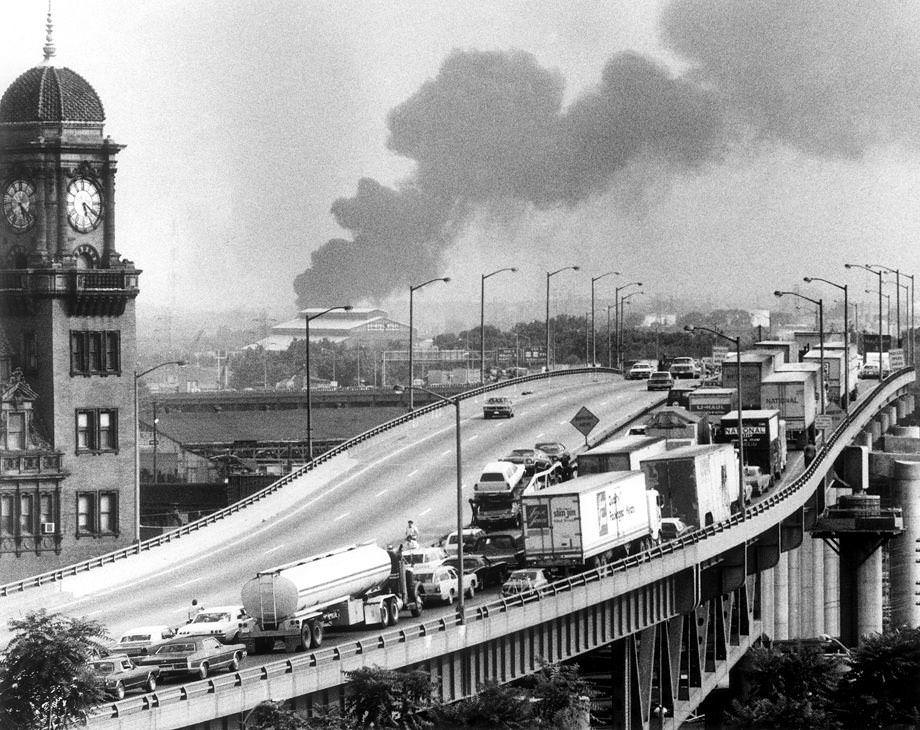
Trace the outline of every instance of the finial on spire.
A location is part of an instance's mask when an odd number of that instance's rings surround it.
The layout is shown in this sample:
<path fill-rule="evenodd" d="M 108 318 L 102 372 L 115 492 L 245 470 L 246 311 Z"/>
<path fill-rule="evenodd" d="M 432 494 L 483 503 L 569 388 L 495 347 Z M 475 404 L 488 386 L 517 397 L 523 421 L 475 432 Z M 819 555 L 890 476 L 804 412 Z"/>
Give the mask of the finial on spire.
<path fill-rule="evenodd" d="M 56 50 L 53 39 L 52 0 L 48 0 L 48 10 L 46 22 L 46 41 L 43 48 L 44 56 L 44 62 L 47 63 L 55 56 Z"/>

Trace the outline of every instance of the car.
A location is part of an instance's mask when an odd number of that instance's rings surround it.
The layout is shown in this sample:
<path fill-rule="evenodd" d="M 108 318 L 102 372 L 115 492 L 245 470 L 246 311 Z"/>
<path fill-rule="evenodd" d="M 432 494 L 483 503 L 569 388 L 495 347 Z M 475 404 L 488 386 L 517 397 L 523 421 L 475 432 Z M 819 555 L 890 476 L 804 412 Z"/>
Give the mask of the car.
<path fill-rule="evenodd" d="M 553 462 L 561 461 L 565 457 L 570 455 L 566 445 L 560 442 L 540 442 L 535 444 L 534 449 L 546 454 Z"/>
<path fill-rule="evenodd" d="M 137 666 L 128 655 L 121 653 L 102 658 L 92 660 L 89 664 L 90 671 L 101 680 L 106 695 L 117 700 L 123 699 L 127 691 L 134 689 L 140 689 L 146 692 L 154 692 L 157 687 L 157 678 L 160 671 L 157 666 Z"/>
<path fill-rule="evenodd" d="M 402 557 L 406 565 L 414 568 L 417 566 L 425 566 L 430 567 L 440 565 L 449 557 L 447 552 L 443 547 L 437 546 L 431 547 L 422 547 L 405 550 L 402 553 Z"/>
<path fill-rule="evenodd" d="M 692 357 L 684 356 L 673 358 L 670 366 L 669 371 L 674 378 L 696 378 L 700 377 L 701 371 L 700 365 Z"/>
<path fill-rule="evenodd" d="M 419 595 L 421 595 L 426 604 L 432 600 L 444 602 L 451 605 L 458 595 L 459 575 L 457 570 L 454 566 L 441 565 L 439 566 L 430 566 L 425 569 L 414 572 L 414 577 Z M 478 586 L 478 579 L 475 573 L 468 573 L 464 575 L 463 584 L 467 596 L 473 597 Z"/>
<path fill-rule="evenodd" d="M 476 527 L 463 528 L 463 543 L 465 552 L 469 550 L 479 537 L 486 533 L 483 529 Z M 449 555 L 455 556 L 458 551 L 457 530 L 451 532 L 445 537 L 441 546 Z"/>
<path fill-rule="evenodd" d="M 543 586 L 548 585 L 549 581 L 542 569 L 532 568 L 519 569 L 512 572 L 502 586 L 501 591 L 501 597 L 509 597 L 529 591 L 535 590 Z"/>
<path fill-rule="evenodd" d="M 505 417 L 510 418 L 514 416 L 511 398 L 498 396 L 488 397 L 483 406 L 483 419 L 489 419 L 495 417 Z"/>
<path fill-rule="evenodd" d="M 502 457 L 501 461 L 522 465 L 525 470 L 525 476 L 531 476 L 536 473 L 544 471 L 548 469 L 552 466 L 552 460 L 548 455 L 538 449 L 522 448 L 518 448 L 513 450 L 506 455 Z"/>
<path fill-rule="evenodd" d="M 233 643 L 239 635 L 240 631 L 254 621 L 240 605 L 231 605 L 206 608 L 202 607 L 192 618 L 188 623 L 178 628 L 176 632 L 176 637 L 203 636 L 211 636 L 226 643 Z"/>
<path fill-rule="evenodd" d="M 649 363 L 641 362 L 636 362 L 625 375 L 627 380 L 647 380 L 654 371 L 654 368 Z"/>
<path fill-rule="evenodd" d="M 139 666 L 157 666 L 161 675 L 195 675 L 200 679 L 206 679 L 214 670 L 225 668 L 231 671 L 237 671 L 242 660 L 246 655 L 245 644 L 224 644 L 212 636 L 177 636 L 158 645 L 150 654 L 139 657 L 137 662 Z"/>
<path fill-rule="evenodd" d="M 489 462 L 484 468 L 480 477 L 474 486 L 474 491 L 489 492 L 510 492 L 519 484 L 525 475 L 525 465 L 502 460 L 494 462 Z"/>
<path fill-rule="evenodd" d="M 770 475 L 764 474 L 760 466 L 752 465 L 745 465 L 743 469 L 745 485 L 750 488 L 752 495 L 760 495 L 766 492 L 772 485 L 772 479 Z M 748 495 L 746 488 L 746 497 Z"/>
<path fill-rule="evenodd" d="M 174 628 L 164 625 L 133 627 L 122 633 L 117 642 L 112 648 L 113 650 L 131 657 L 148 653 L 150 647 L 175 636 L 176 632 Z"/>
<path fill-rule="evenodd" d="M 677 539 L 693 531 L 696 528 L 686 525 L 680 518 L 662 518 L 660 526 L 660 537 L 661 541 L 669 541 Z"/>
<path fill-rule="evenodd" d="M 878 379 L 879 375 L 879 369 L 877 364 L 872 363 L 868 363 L 863 365 L 859 372 L 858 377 L 862 379 Z"/>
<path fill-rule="evenodd" d="M 673 379 L 670 373 L 666 371 L 657 371 L 652 373 L 647 382 L 647 390 L 651 391 L 656 390 L 670 390 L 673 385 Z"/>
<path fill-rule="evenodd" d="M 471 550 L 471 555 L 478 555 L 493 561 L 503 561 L 512 566 L 519 566 L 523 560 L 524 552 L 523 534 L 518 533 L 506 532 L 488 533 L 476 541 Z"/>
<path fill-rule="evenodd" d="M 511 568 L 507 562 L 502 560 L 492 560 L 483 556 L 473 554 L 469 555 L 465 554 L 463 559 L 464 573 L 474 573 L 478 582 L 477 588 L 499 587 L 503 584 L 511 572 Z M 459 557 L 451 557 L 443 564 L 459 570 Z"/>

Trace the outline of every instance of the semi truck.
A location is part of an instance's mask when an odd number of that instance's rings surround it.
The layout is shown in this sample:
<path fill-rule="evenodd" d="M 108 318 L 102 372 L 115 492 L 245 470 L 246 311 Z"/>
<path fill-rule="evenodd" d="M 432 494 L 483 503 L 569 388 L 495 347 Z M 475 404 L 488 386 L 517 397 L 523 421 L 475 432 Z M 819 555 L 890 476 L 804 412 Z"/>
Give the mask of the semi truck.
<path fill-rule="evenodd" d="M 815 380 L 818 373 L 812 370 L 785 369 L 768 376 L 761 385 L 763 405 L 765 409 L 779 411 L 779 416 L 786 424 L 786 438 L 789 445 L 798 449 L 804 449 L 807 444 L 814 443 L 815 433 L 815 418 L 817 413 Z M 815 363 L 819 369 L 820 364 Z"/>
<path fill-rule="evenodd" d="M 854 400 L 857 395 L 859 367 L 858 356 L 847 358 L 843 349 L 842 342 L 838 347 L 825 346 L 824 358 L 825 376 L 825 383 L 828 399 L 842 406 L 844 391 L 846 386 L 844 374 L 847 367 L 849 368 L 849 399 Z M 803 355 L 803 361 L 821 363 L 821 350 L 812 350 Z"/>
<path fill-rule="evenodd" d="M 326 628 L 361 626 L 388 626 L 397 623 L 401 610 L 409 610 L 413 616 L 421 615 L 422 603 L 411 573 L 397 552 L 388 551 L 371 542 L 338 549 L 261 571 L 243 585 L 241 593 L 242 603 L 246 613 L 254 619 L 238 636 L 250 653 L 269 653 L 280 639 L 288 651 L 320 647 Z"/>
<path fill-rule="evenodd" d="M 780 419 L 779 410 L 742 410 L 744 454 L 745 464 L 759 467 L 764 474 L 770 476 L 770 486 L 781 478 L 786 466 L 787 456 L 785 422 Z M 714 434 L 715 443 L 728 443 L 737 446 L 738 440 L 738 411 L 734 410 L 722 416 Z"/>
<path fill-rule="evenodd" d="M 754 350 L 741 352 L 741 408 L 746 409 L 758 409 L 762 408 L 760 400 L 761 396 L 760 386 L 764 378 L 772 374 L 778 365 L 782 365 L 783 355 L 781 350 Z M 728 352 L 722 364 L 722 387 L 733 389 L 737 388 L 738 369 L 736 353 Z"/>
<path fill-rule="evenodd" d="M 529 477 L 525 477 L 523 467 L 509 462 L 493 462 L 487 465 L 480 480 L 474 485 L 474 495 L 469 501 L 472 513 L 472 526 L 479 527 L 487 531 L 520 526 L 520 497 L 528 491 L 542 488 L 562 480 L 563 465 L 558 461 L 552 463 L 550 467 Z M 485 479 L 486 475 L 504 474 L 507 478 L 502 481 L 497 478 Z"/>
<path fill-rule="evenodd" d="M 629 436 L 604 443 L 578 455 L 577 460 L 577 468 L 579 476 L 617 471 L 634 471 L 639 470 L 642 459 L 666 450 L 666 440 L 662 438 L 643 436 Z"/>
<path fill-rule="evenodd" d="M 591 474 L 522 497 L 525 564 L 531 566 L 564 572 L 577 571 L 598 566 L 650 546 L 659 539 L 661 516 L 657 492 L 646 489 L 646 478 L 640 471 Z"/>
<path fill-rule="evenodd" d="M 657 491 L 661 499 L 661 515 L 667 518 L 679 518 L 689 525 L 702 527 L 728 519 L 739 507 L 740 487 L 738 469 L 738 458 L 733 447 L 727 443 L 678 448 L 644 460 L 642 466 L 648 488 Z"/>
<path fill-rule="evenodd" d="M 645 426 L 645 436 L 666 439 L 667 448 L 671 449 L 683 446 L 710 443 L 710 432 L 708 416 L 703 413 L 692 413 L 681 407 L 665 406 L 652 413 L 646 421 Z"/>

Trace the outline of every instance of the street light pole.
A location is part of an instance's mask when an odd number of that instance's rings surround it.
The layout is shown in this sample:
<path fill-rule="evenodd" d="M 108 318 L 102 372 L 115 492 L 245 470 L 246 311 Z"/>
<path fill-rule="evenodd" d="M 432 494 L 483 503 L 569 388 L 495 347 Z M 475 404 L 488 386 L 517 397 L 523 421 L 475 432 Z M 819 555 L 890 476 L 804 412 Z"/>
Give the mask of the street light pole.
<path fill-rule="evenodd" d="M 599 280 L 607 276 L 614 275 L 619 275 L 619 272 L 609 271 L 591 279 L 591 354 L 592 360 L 591 367 L 597 362 L 596 353 L 596 337 L 595 314 L 595 283 Z"/>
<path fill-rule="evenodd" d="M 878 366 L 879 380 L 882 381 L 883 363 L 882 316 L 882 280 L 883 272 L 880 270 L 876 271 L 867 265 L 844 263 L 845 269 L 860 268 L 877 276 L 878 280 L 878 349 L 879 359 Z"/>
<path fill-rule="evenodd" d="M 746 515 L 746 501 L 744 475 L 744 464 L 745 460 L 742 397 L 742 385 L 741 350 L 740 345 L 741 337 L 731 337 L 710 327 L 686 325 L 683 330 L 692 333 L 699 330 L 708 332 L 727 341 L 734 343 L 736 348 L 736 371 L 737 381 L 736 386 L 738 421 L 738 456 L 739 500 L 742 516 Z"/>
<path fill-rule="evenodd" d="M 485 386 L 485 344 L 484 321 L 485 280 L 493 276 L 503 272 L 517 272 L 517 268 L 511 267 L 507 267 L 499 269 L 488 274 L 481 274 L 481 297 L 480 320 L 480 384 Z"/>
<path fill-rule="evenodd" d="M 623 295 L 619 300 L 619 312 L 616 337 L 617 341 L 617 368 L 622 369 L 622 360 L 623 336 L 625 321 L 625 302 L 632 297 L 642 293 L 640 290 Z"/>
<path fill-rule="evenodd" d="M 619 292 L 626 289 L 631 286 L 643 286 L 642 282 L 631 282 L 615 288 L 615 337 L 616 341 L 615 356 L 615 360 L 617 367 L 619 367 L 620 357 L 619 346 L 620 348 L 620 339 L 619 335 L 620 329 L 620 303 Z"/>
<path fill-rule="evenodd" d="M 848 414 L 851 389 L 850 387 L 849 372 L 849 318 L 848 287 L 844 284 L 842 285 L 820 277 L 803 277 L 806 283 L 817 281 L 823 282 L 842 290 L 844 295 L 844 385 L 845 391 L 843 395 L 843 403 L 844 409 Z M 822 370 L 823 368 L 823 355 L 822 353 Z"/>
<path fill-rule="evenodd" d="M 578 271 L 580 266 L 573 265 L 560 268 L 552 272 L 546 272 L 546 311 L 545 334 L 546 360 L 546 372 L 551 372 L 550 359 L 550 281 L 551 277 L 563 271 L 569 270 Z"/>
<path fill-rule="evenodd" d="M 819 371 L 820 381 L 820 406 L 822 415 L 826 415 L 825 376 L 824 336 L 823 313 L 823 299 L 814 299 L 801 294 L 797 292 L 776 290 L 773 294 L 779 298 L 785 295 L 789 295 L 797 297 L 815 304 L 818 308 L 819 322 L 819 355 L 821 367 Z"/>
<path fill-rule="evenodd" d="M 446 283 L 450 281 L 450 277 L 439 277 L 427 281 L 417 285 L 410 285 L 409 294 L 409 374 L 410 386 L 414 381 L 414 327 L 413 323 L 414 315 L 414 292 L 432 283 L 440 281 Z M 411 387 L 409 390 L 409 410 L 414 411 L 414 391 Z"/>
<path fill-rule="evenodd" d="M 135 367 L 133 384 L 134 426 L 134 439 L 135 443 L 134 454 L 134 492 L 135 542 L 140 542 L 140 456 L 139 401 L 139 394 L 138 383 L 140 378 L 160 368 L 170 365 L 184 366 L 188 363 L 183 360 L 175 360 L 160 363 L 139 373 Z"/>
<path fill-rule="evenodd" d="M 608 369 L 612 367 L 611 330 L 610 310 L 616 307 L 616 305 L 606 305 L 606 334 L 607 356 L 606 360 Z"/>
<path fill-rule="evenodd" d="M 456 492 L 456 517 L 458 569 L 459 576 L 458 601 L 459 624 L 465 624 L 465 583 L 463 531 L 463 506 L 462 481 L 460 399 L 460 395 L 452 397 L 447 397 L 422 386 L 412 386 L 404 387 L 398 385 L 393 389 L 397 392 L 402 392 L 407 389 L 411 391 L 417 389 L 426 392 L 437 399 L 454 407 L 455 414 Z"/>
<path fill-rule="evenodd" d="M 309 315 L 305 309 L 305 374 L 307 398 L 307 442 L 308 460 L 313 461 L 312 407 L 312 393 L 310 367 L 310 322 L 332 311 L 343 311 L 347 312 L 352 310 L 352 305 L 340 305 L 328 308 L 314 315 Z"/>

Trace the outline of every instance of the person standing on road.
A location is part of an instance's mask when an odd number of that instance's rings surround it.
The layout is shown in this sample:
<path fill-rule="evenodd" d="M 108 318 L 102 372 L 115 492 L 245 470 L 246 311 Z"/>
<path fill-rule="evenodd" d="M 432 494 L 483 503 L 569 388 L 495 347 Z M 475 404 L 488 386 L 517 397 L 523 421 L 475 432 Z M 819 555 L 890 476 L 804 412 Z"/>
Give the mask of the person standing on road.
<path fill-rule="evenodd" d="M 405 541 L 408 549 L 414 549 L 418 547 L 419 543 L 419 531 L 413 520 L 409 519 L 405 534 Z"/>

